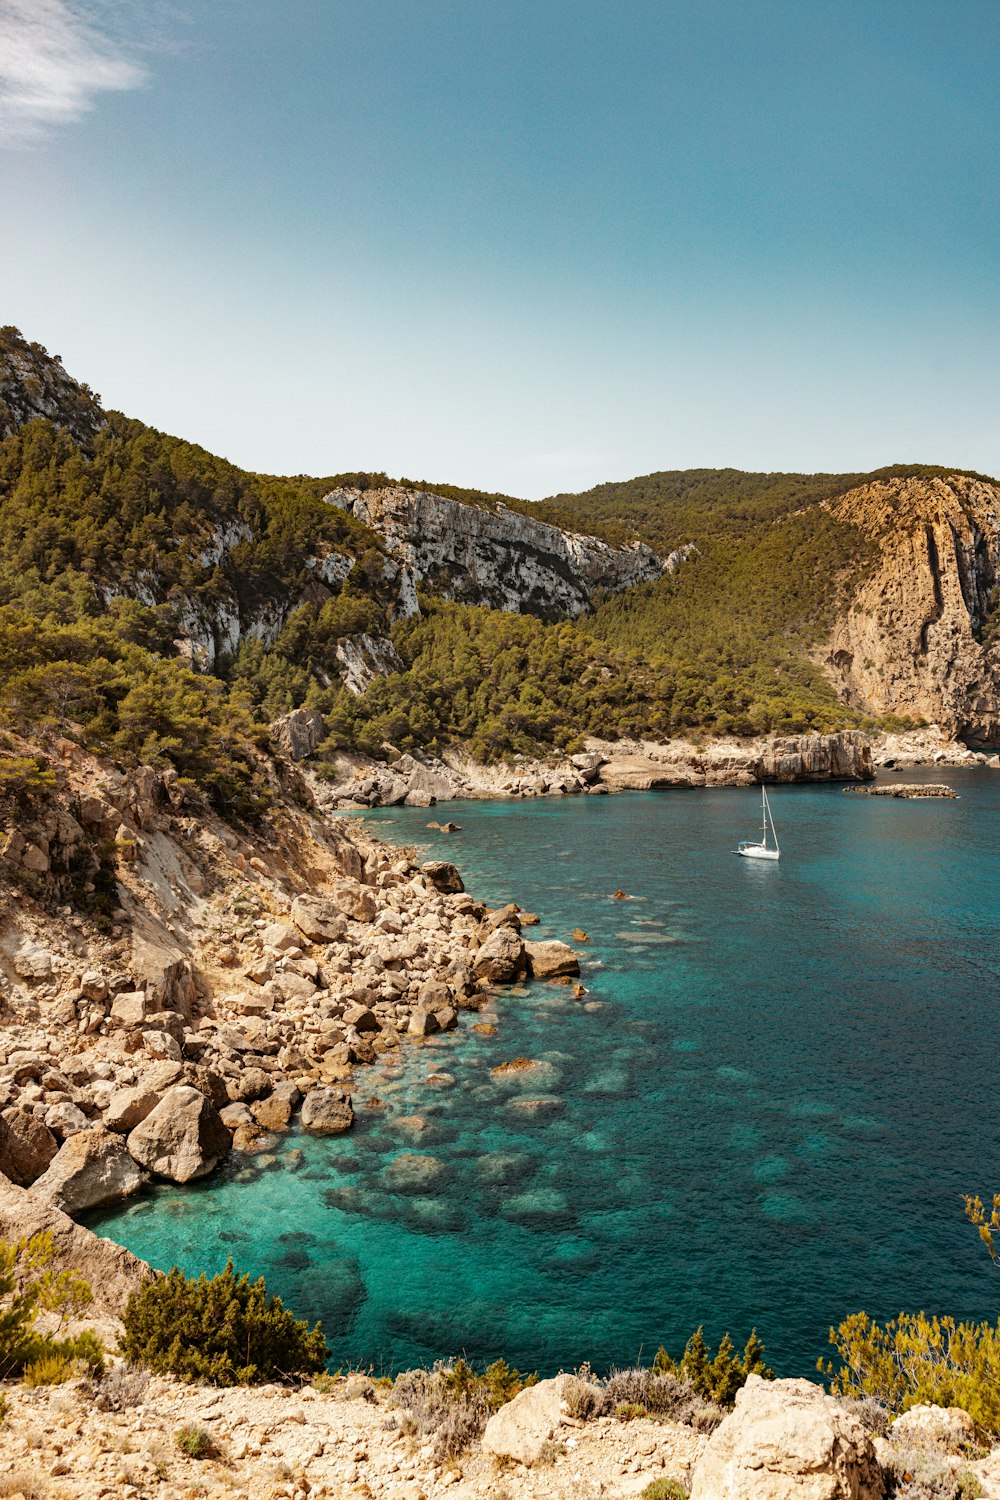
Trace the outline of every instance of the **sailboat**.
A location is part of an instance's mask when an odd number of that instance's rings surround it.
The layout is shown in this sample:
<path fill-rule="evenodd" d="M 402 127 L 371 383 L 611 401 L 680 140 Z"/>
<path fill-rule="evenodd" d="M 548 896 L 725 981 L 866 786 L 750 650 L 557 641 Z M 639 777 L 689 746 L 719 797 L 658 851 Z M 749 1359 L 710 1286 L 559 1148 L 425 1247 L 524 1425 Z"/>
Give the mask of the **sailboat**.
<path fill-rule="evenodd" d="M 780 854 L 773 819 L 767 797 L 766 789 L 762 783 L 762 838 L 758 840 L 742 840 L 734 853 L 747 858 L 771 860 L 779 860 Z M 769 826 L 773 844 L 772 848 L 768 841 Z"/>

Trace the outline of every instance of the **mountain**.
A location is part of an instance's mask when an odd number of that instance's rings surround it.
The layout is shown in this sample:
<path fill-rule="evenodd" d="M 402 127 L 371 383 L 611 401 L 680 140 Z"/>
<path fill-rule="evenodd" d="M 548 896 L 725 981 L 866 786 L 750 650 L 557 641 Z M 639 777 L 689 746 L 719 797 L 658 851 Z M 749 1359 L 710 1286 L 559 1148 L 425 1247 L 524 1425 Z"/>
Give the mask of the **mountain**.
<path fill-rule="evenodd" d="M 984 477 L 913 465 L 862 475 L 743 474 L 732 470 L 661 473 L 534 505 L 508 497 L 368 474 L 281 478 L 254 474 L 101 406 L 55 359 L 10 328 L 0 333 L 0 724 L 14 737 L 59 729 L 121 764 L 171 767 L 235 817 L 259 817 L 275 793 L 263 761 L 271 723 L 304 705 L 315 712 L 317 765 L 332 767 L 343 750 L 384 758 L 461 744 L 476 761 L 578 749 L 586 735 L 667 740 L 673 736 L 798 734 L 932 722 L 981 749 L 997 746 L 1000 730 L 997 646 L 1000 488 Z"/>

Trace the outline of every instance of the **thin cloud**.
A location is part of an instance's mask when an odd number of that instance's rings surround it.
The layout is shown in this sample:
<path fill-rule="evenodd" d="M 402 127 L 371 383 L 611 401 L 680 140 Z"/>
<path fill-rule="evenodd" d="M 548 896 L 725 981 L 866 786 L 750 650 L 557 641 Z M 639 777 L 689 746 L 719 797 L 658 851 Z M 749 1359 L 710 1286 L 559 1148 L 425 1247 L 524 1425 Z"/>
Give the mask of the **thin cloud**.
<path fill-rule="evenodd" d="M 98 7 L 82 5 L 76 0 L 0 0 L 0 144 L 7 146 L 29 144 L 56 127 L 76 121 L 93 106 L 96 97 L 103 92 L 135 89 L 146 81 L 147 71 L 101 23 Z"/>

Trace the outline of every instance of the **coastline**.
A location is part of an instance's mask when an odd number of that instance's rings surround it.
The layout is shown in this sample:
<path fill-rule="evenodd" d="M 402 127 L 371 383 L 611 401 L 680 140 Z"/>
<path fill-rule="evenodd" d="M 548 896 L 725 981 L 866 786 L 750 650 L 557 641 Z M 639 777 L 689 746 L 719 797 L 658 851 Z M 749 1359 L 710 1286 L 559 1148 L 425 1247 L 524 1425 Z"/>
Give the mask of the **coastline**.
<path fill-rule="evenodd" d="M 679 738 L 664 742 L 641 739 L 606 740 L 588 736 L 580 753 L 484 765 L 458 750 L 445 750 L 440 757 L 417 751 L 405 753 L 388 763 L 348 753 L 338 756 L 334 780 L 320 779 L 308 760 L 318 745 L 319 726 L 305 738 L 287 731 L 292 714 L 282 724 L 280 739 L 301 765 L 319 804 L 333 811 L 400 805 L 430 807 L 441 801 L 615 794 L 627 791 L 703 789 L 824 782 L 866 782 L 883 772 L 922 767 L 1000 767 L 1000 754 L 972 751 L 933 725 L 911 731 L 870 736 L 856 729 L 825 734 L 773 735 L 750 739 L 718 738 L 705 741 Z"/>

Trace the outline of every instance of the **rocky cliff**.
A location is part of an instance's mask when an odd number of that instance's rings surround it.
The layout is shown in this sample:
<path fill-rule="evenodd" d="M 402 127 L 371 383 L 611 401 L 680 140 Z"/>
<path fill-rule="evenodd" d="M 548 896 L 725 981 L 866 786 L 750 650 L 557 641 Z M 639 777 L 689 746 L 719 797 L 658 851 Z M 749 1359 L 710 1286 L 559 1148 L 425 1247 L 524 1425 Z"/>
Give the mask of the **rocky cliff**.
<path fill-rule="evenodd" d="M 1000 747 L 1000 598 L 1000 485 L 967 476 L 879 481 L 855 488 L 829 505 L 835 516 L 857 527 L 878 549 L 877 559 L 836 624 L 824 654 L 825 663 L 847 704 L 873 714 L 895 714 L 937 723 L 945 734 L 979 750 Z"/>
<path fill-rule="evenodd" d="M 594 537 L 568 532 L 513 511 L 497 501 L 491 506 L 467 504 L 427 492 L 392 487 L 376 490 L 338 489 L 324 498 L 378 533 L 390 554 L 402 564 L 412 584 L 408 595 L 402 589 L 399 604 L 405 613 L 417 612 L 415 588 L 420 586 L 453 600 L 516 613 L 532 613 L 544 619 L 575 618 L 589 610 L 598 591 L 614 593 L 661 576 L 666 565 L 647 545 L 638 542 L 617 548 Z"/>

